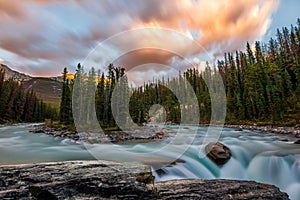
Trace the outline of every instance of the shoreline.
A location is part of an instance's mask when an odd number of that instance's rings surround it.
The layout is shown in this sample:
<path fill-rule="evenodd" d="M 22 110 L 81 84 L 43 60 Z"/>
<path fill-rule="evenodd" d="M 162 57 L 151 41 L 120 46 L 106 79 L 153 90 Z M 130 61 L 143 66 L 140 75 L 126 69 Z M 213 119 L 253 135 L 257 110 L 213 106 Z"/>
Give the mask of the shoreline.
<path fill-rule="evenodd" d="M 35 125 L 30 128 L 29 132 L 36 134 L 42 133 L 54 137 L 58 137 L 62 139 L 69 139 L 73 140 L 77 142 L 87 142 L 91 144 L 119 143 L 128 142 L 150 142 L 154 141 L 161 140 L 169 136 L 170 132 L 166 132 L 166 127 L 158 127 L 154 125 L 164 125 L 162 124 L 148 124 L 153 126 L 148 126 L 138 129 L 134 130 L 120 131 L 111 131 L 105 134 L 101 133 L 94 133 L 71 131 L 66 130 L 59 128 L 53 128 L 43 125 Z M 267 133 L 274 134 L 280 136 L 292 136 L 295 140 L 291 139 L 294 143 L 299 144 L 300 142 L 300 127 L 281 127 L 269 125 L 268 126 L 248 125 L 233 125 L 227 124 L 223 126 L 219 125 L 211 125 L 212 126 L 235 129 L 237 131 L 249 130 L 254 131 L 259 131 L 263 133 Z M 206 127 L 210 125 L 206 124 L 193 125 L 191 124 L 186 124 L 183 126 L 199 126 Z M 286 138 L 279 138 L 279 140 L 286 141 L 291 141 Z M 177 125 L 175 124 L 168 124 L 171 125 Z"/>
<path fill-rule="evenodd" d="M 28 131 L 34 134 L 38 134 L 42 133 L 54 137 L 58 137 L 64 139 L 70 139 L 79 142 L 87 142 L 91 144 L 97 143 L 98 144 L 112 143 L 133 142 L 139 141 L 140 142 L 146 142 L 159 140 L 163 139 L 169 135 L 163 128 L 151 127 L 146 127 L 134 130 L 120 131 L 111 131 L 105 134 L 103 133 L 97 133 L 81 132 L 64 130 L 60 128 L 53 128 L 43 125 L 34 125 Z"/>
<path fill-rule="evenodd" d="M 181 124 L 183 126 L 191 126 L 206 127 L 211 126 L 215 127 L 228 128 L 235 129 L 241 131 L 244 129 L 247 130 L 266 132 L 281 135 L 290 135 L 295 137 L 296 138 L 300 138 L 300 127 L 296 126 L 284 126 L 264 125 L 255 125 L 257 124 L 252 125 L 248 125 L 244 124 L 240 125 L 234 124 L 226 124 L 222 125 L 218 124 Z M 166 124 L 148 124 L 153 126 L 158 125 L 180 125 L 180 124 L 168 123 Z"/>
<path fill-rule="evenodd" d="M 267 125 L 263 126 L 253 125 L 224 125 L 225 128 L 231 128 L 241 130 L 241 129 L 252 130 L 256 130 L 258 131 L 271 133 L 281 135 L 291 135 L 295 137 L 296 138 L 300 138 L 300 127 L 289 127 L 279 126 Z"/>

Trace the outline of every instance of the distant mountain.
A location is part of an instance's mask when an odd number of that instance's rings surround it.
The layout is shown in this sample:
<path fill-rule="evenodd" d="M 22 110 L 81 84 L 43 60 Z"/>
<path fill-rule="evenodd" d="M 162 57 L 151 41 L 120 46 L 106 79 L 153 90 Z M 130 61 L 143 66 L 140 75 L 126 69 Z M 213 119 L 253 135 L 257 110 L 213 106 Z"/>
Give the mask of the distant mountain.
<path fill-rule="evenodd" d="M 15 71 L 11 69 L 6 65 L 2 64 L 0 64 L 0 69 L 4 69 L 5 71 L 5 80 L 7 80 L 11 78 L 13 78 L 14 79 L 23 82 L 21 81 L 26 81 L 31 79 L 32 77 L 28 75 Z"/>
<path fill-rule="evenodd" d="M 61 82 L 54 80 L 50 78 L 38 77 L 32 77 L 31 79 L 24 81 L 23 80 L 22 87 L 25 89 L 33 89 L 35 92 L 38 98 L 43 100 L 45 103 L 49 103 L 57 107 L 59 107 L 61 95 L 62 86 Z"/>
<path fill-rule="evenodd" d="M 41 77 L 33 77 L 13 70 L 6 65 L 2 64 L 0 64 L 0 70 L 1 68 L 5 70 L 5 78 L 6 80 L 10 78 L 12 78 L 21 82 L 24 89 L 33 89 L 39 99 L 43 100 L 45 103 L 49 103 L 55 106 L 55 107 L 59 107 L 61 94 L 62 85 L 60 81 L 61 77 L 51 77 L 47 78 Z"/>

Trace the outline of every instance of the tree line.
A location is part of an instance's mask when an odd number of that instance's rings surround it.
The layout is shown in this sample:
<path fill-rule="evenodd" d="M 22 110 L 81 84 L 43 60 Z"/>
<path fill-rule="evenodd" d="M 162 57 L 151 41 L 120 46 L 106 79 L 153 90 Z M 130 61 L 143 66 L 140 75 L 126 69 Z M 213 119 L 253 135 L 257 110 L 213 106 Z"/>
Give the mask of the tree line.
<path fill-rule="evenodd" d="M 206 69 L 202 72 L 197 68 L 190 68 L 176 77 L 167 80 L 163 79 L 145 83 L 141 86 L 129 88 L 126 74 L 124 68 L 119 68 L 110 63 L 107 75 L 92 68 L 88 73 L 84 73 L 82 65 L 78 64 L 76 74 L 76 80 L 79 80 L 78 85 L 80 89 L 73 92 L 78 98 L 73 103 L 75 111 L 79 115 L 78 120 L 87 124 L 96 117 L 101 126 L 108 127 L 116 126 L 116 120 L 125 123 L 131 123 L 128 115 L 122 114 L 129 110 L 130 116 L 135 123 L 141 124 L 150 121 L 149 111 L 152 105 L 159 104 L 163 106 L 165 110 L 157 110 L 156 119 L 164 118 L 165 111 L 165 121 L 177 123 L 181 122 L 183 117 L 188 121 L 189 116 L 193 118 L 192 112 L 200 112 L 200 119 L 198 123 L 209 123 L 212 118 L 217 120 L 218 116 L 212 116 L 212 109 L 220 109 L 225 105 L 214 105 L 218 108 L 212 108 L 212 102 L 219 98 L 217 88 L 224 83 L 226 98 L 226 123 L 263 122 L 269 124 L 285 123 L 285 125 L 291 125 L 300 124 L 300 20 L 298 19 L 297 24 L 289 29 L 285 27 L 277 31 L 276 38 L 271 38 L 267 44 L 257 41 L 253 47 L 247 42 L 246 51 L 229 52 L 224 54 L 224 58 L 218 61 L 215 66 L 211 66 L 207 63 Z M 68 122 L 73 123 L 72 110 L 72 90 L 74 82 L 70 84 L 68 80 L 64 78 L 60 117 L 62 122 Z M 116 92 L 121 96 L 116 99 L 121 99 L 126 102 L 111 102 L 114 89 L 119 84 L 118 89 L 123 92 Z M 191 103 L 192 96 L 187 89 L 187 85 L 191 86 L 197 99 L 197 105 Z M 114 116 L 111 103 L 118 104 L 113 106 L 118 116 Z M 222 84 L 217 78 L 217 74 L 221 74 Z M 94 88 L 89 90 L 86 88 Z"/>
<path fill-rule="evenodd" d="M 0 123 L 8 123 L 31 122 L 41 122 L 47 119 L 56 119 L 58 115 L 56 110 L 49 105 L 38 99 L 34 91 L 29 89 L 26 90 L 22 88 L 22 84 L 12 78 L 8 79 L 9 80 L 4 80 L 5 74 L 5 70 L 0 68 Z"/>
<path fill-rule="evenodd" d="M 248 42 L 245 52 L 226 53 L 223 60 L 218 62 L 218 68 L 222 76 L 225 85 L 228 105 L 227 112 L 227 117 L 228 121 L 245 120 L 273 122 L 288 122 L 291 124 L 300 124 L 300 19 L 297 19 L 297 26 L 291 25 L 290 29 L 285 27 L 277 31 L 276 39 L 271 38 L 267 44 L 256 42 L 253 49 Z"/>

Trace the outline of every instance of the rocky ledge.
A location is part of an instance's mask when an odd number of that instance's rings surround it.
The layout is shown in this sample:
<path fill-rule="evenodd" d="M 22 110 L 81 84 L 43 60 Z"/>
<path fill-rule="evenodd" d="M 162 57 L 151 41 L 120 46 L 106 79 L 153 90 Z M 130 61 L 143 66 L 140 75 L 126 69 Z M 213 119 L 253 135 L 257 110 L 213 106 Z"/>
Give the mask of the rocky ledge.
<path fill-rule="evenodd" d="M 14 165 L 0 166 L 0 199 L 104 199 L 273 199 L 288 199 L 288 195 L 282 192 L 274 186 L 250 181 L 220 180 L 209 180 L 189 179 L 175 180 L 155 183 L 149 166 L 139 164 L 104 161 L 71 161 L 69 162 L 45 163 L 36 164 Z"/>
<path fill-rule="evenodd" d="M 29 131 L 33 133 L 41 133 L 49 135 L 55 137 L 66 139 L 71 139 L 77 141 L 82 141 L 92 143 L 106 143 L 110 142 L 115 143 L 129 141 L 145 141 L 152 140 L 150 141 L 162 139 L 168 135 L 164 129 L 152 127 L 147 127 L 138 129 L 123 131 L 110 131 L 105 134 L 101 133 L 75 132 L 65 130 L 58 128 L 52 128 L 45 126 L 41 125 L 37 125 L 32 127 Z"/>

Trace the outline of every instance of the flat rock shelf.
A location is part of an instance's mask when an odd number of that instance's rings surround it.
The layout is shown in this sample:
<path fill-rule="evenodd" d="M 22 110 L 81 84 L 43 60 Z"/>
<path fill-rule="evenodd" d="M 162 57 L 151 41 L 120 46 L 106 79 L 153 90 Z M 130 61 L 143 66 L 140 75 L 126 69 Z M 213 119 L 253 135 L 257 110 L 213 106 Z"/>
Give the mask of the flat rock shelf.
<path fill-rule="evenodd" d="M 106 161 L 70 161 L 64 162 L 30 164 L 16 165 L 6 165 L 0 166 L 0 199 L 101 199 L 273 199 L 288 199 L 288 194 L 281 192 L 276 186 L 249 181 L 223 180 L 211 180 L 189 179 L 175 180 L 160 182 L 155 182 L 149 166 L 141 164 Z"/>

